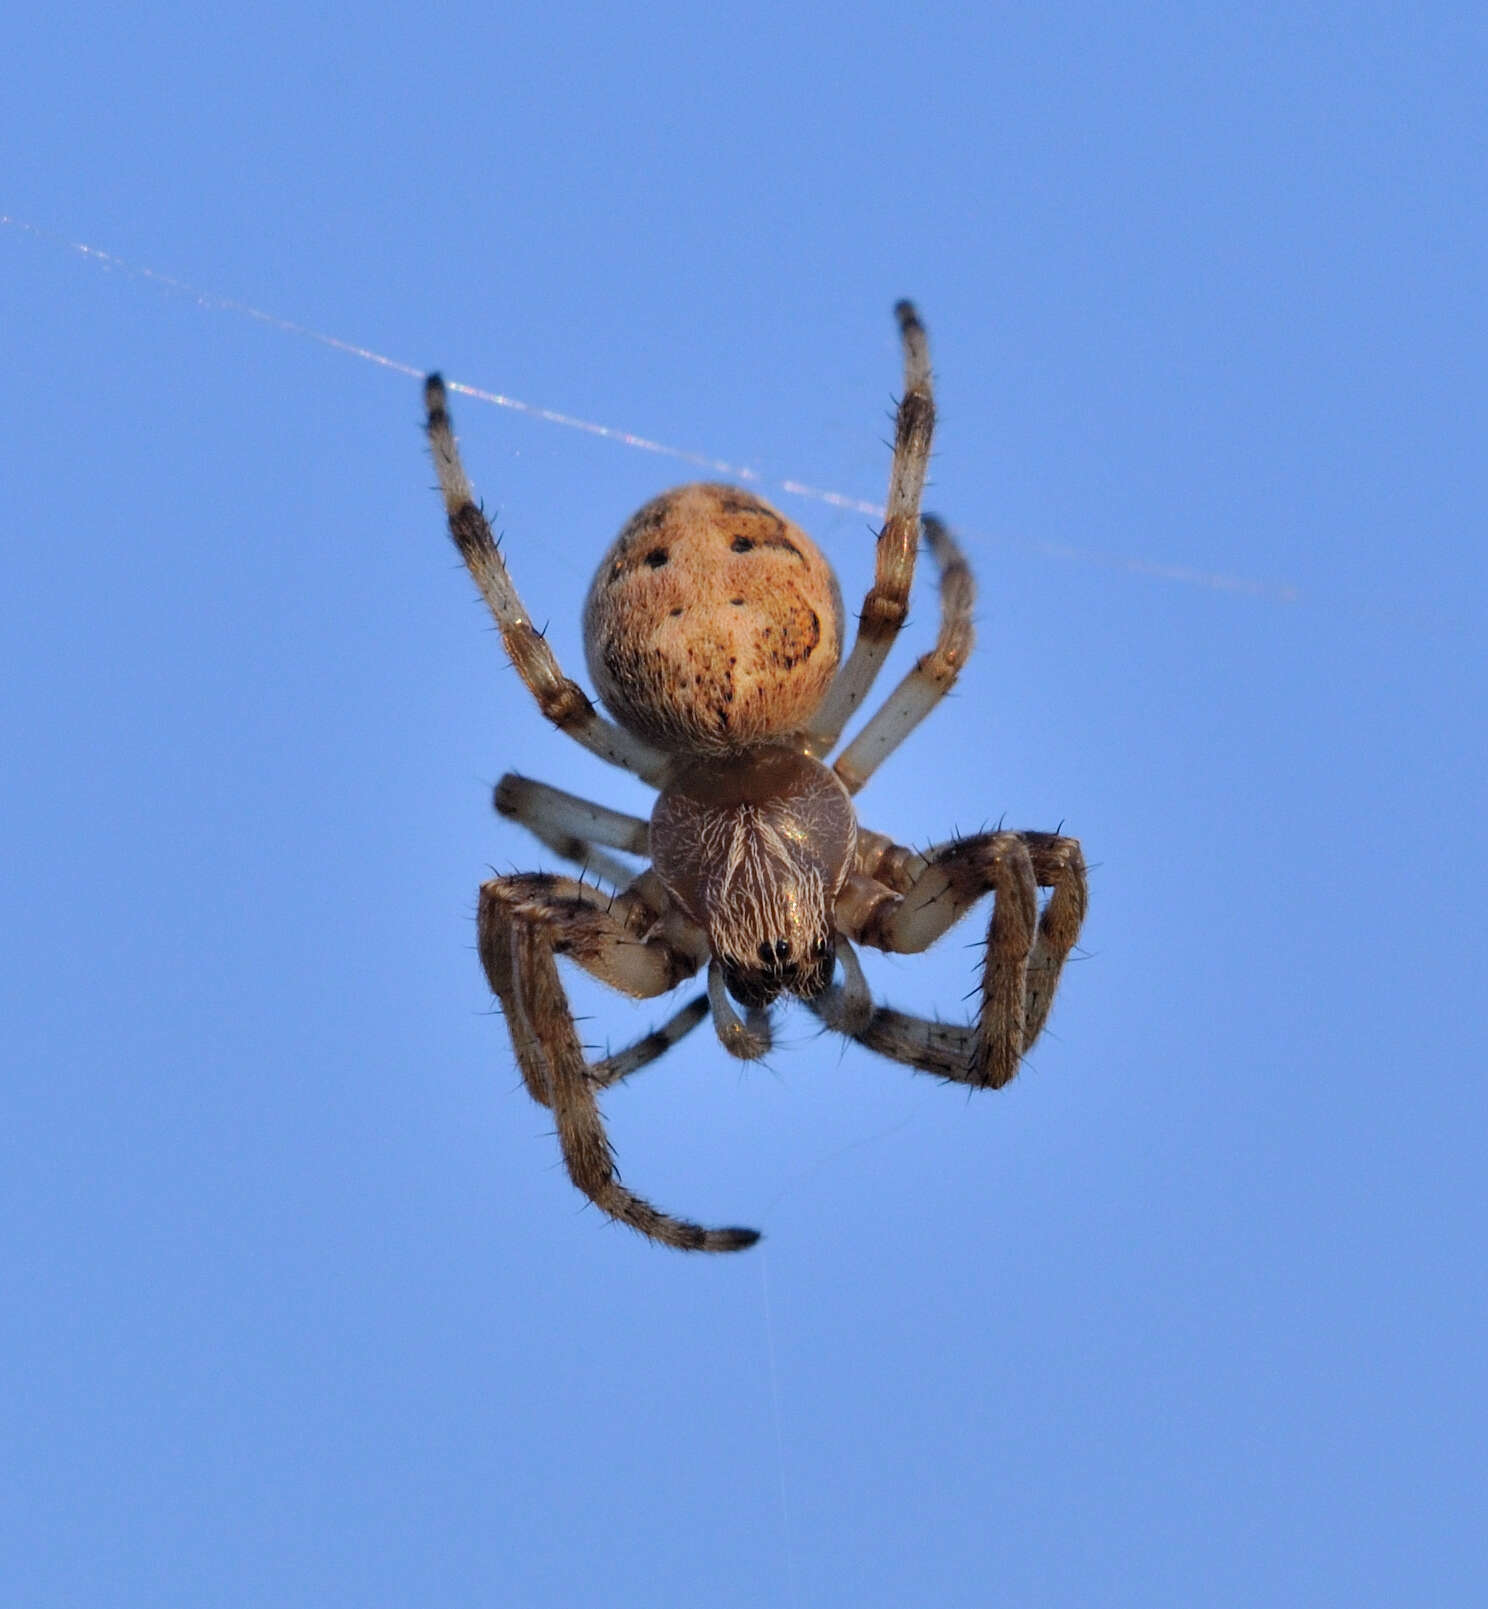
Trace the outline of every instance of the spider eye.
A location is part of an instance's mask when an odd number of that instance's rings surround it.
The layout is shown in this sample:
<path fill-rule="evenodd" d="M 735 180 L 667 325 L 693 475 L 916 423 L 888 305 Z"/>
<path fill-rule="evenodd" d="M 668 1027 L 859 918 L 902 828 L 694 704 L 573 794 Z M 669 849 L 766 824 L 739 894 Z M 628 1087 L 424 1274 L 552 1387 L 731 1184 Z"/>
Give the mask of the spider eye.
<path fill-rule="evenodd" d="M 741 554 L 752 551 L 756 544 L 752 539 L 744 536 L 739 536 L 734 538 L 730 545 L 733 552 Z"/>
<path fill-rule="evenodd" d="M 656 548 L 647 554 L 644 561 L 647 566 L 654 569 L 659 568 L 667 564 L 669 559 L 669 551 L 664 548 Z"/>

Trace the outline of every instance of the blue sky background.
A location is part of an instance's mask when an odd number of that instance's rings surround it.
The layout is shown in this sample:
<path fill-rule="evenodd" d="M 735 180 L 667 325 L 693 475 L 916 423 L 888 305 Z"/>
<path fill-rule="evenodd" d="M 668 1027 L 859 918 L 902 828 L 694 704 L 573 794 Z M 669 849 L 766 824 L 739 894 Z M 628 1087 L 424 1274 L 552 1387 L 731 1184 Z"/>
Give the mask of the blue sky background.
<path fill-rule="evenodd" d="M 1013 1088 L 973 1099 L 785 1021 L 769 1068 L 740 1069 L 703 1033 L 605 1102 L 627 1181 L 676 1212 L 766 1228 L 760 1251 L 712 1261 L 658 1251 L 584 1208 L 518 1079 L 472 952 L 477 881 L 546 857 L 488 813 L 487 788 L 509 766 L 641 810 L 645 791 L 543 729 L 443 535 L 414 382 L 2 225 L 0 856 L 0 1374 L 0 1578 L 24 1605 L 1362 1605 L 1485 1599 L 1484 700 L 1488 21 L 1470 5 L 649 8 L 542 8 L 138 10 L 33 9 L 4 23 L 0 93 L 5 215 L 451 378 L 856 497 L 881 498 L 898 361 L 891 302 L 915 295 L 931 328 L 942 414 L 928 503 L 960 528 L 980 579 L 979 649 L 958 691 L 862 796 L 866 820 L 917 845 L 993 822 L 1077 832 L 1094 866 L 1090 923 L 1044 1041 Z M 575 672 L 578 610 L 596 556 L 634 506 L 690 471 L 656 456 L 465 399 L 456 424 L 523 591 Z M 874 984 L 898 1005 L 955 1014 L 973 984 L 978 918 L 923 958 L 876 961 Z M 872 561 L 866 518 L 781 494 L 860 598 Z M 663 1011 L 575 988 L 595 1039 L 621 1043 Z M 936 609 L 922 589 L 896 668 L 928 640 Z"/>

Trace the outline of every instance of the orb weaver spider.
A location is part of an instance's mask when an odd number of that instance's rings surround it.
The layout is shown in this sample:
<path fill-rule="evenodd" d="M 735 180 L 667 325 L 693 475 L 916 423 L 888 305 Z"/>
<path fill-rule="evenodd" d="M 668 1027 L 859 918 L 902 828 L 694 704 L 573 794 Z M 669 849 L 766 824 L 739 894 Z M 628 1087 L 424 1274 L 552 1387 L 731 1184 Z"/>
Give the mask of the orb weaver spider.
<path fill-rule="evenodd" d="M 426 379 L 427 430 L 451 534 L 500 631 L 507 653 L 547 719 L 587 749 L 659 790 L 649 822 L 512 773 L 497 783 L 494 807 L 588 877 L 530 873 L 494 877 L 480 887 L 477 944 L 488 982 L 503 1009 L 527 1091 L 552 1112 L 571 1181 L 609 1216 L 670 1247 L 719 1252 L 753 1245 L 758 1230 L 704 1227 L 662 1212 L 619 1182 L 596 1094 L 657 1059 L 708 1015 L 730 1054 L 756 1060 L 770 1049 L 770 1006 L 784 994 L 802 999 L 827 1025 L 892 1060 L 971 1086 L 1001 1088 L 1040 1033 L 1087 907 L 1086 873 L 1078 841 L 1055 832 L 995 831 L 954 839 L 918 853 L 858 824 L 852 797 L 952 686 L 972 648 L 973 579 L 948 528 L 919 509 L 935 418 L 927 339 L 912 303 L 896 306 L 905 360 L 886 513 L 851 652 L 842 660 L 845 625 L 841 593 L 830 565 L 805 533 L 748 489 L 698 483 L 666 491 L 632 516 L 601 560 L 583 611 L 587 664 L 611 721 L 564 672 L 524 606 L 459 459 L 441 377 Z M 977 1022 L 965 1027 L 875 1006 L 853 945 L 909 954 L 926 950 L 987 893 L 993 897 Z M 559 955 L 632 998 L 657 997 L 704 970 L 707 991 L 624 1051 L 588 1062 L 556 966 Z M 921 532 L 940 573 L 941 621 L 937 639 L 829 767 L 825 761 L 871 687 L 904 620 Z M 608 849 L 650 860 L 639 876 Z"/>

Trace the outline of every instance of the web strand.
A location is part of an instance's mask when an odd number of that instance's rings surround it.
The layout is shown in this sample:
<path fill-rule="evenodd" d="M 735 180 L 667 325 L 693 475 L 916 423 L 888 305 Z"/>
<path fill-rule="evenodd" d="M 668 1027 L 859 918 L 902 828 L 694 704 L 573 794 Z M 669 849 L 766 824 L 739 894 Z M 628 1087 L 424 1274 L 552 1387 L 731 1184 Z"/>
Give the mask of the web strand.
<path fill-rule="evenodd" d="M 771 478 L 748 466 L 651 439 L 641 435 L 446 377 L 447 391 L 638 450 L 675 460 L 720 476 L 880 520 L 886 516 L 883 504 L 789 478 Z M 195 287 L 158 270 L 130 263 L 101 248 L 71 240 L 11 216 L 0 213 L 0 224 L 78 255 L 100 267 L 184 296 L 204 309 L 238 315 L 275 330 L 363 360 L 400 375 L 422 380 L 427 370 L 355 343 L 326 333 L 239 300 Z M 1029 538 L 1002 535 L 990 539 L 1027 549 L 1052 559 L 1108 569 L 1274 603 L 1296 603 L 1301 595 L 1296 587 L 1284 583 L 1248 578 Z M 964 537 L 975 540 L 980 533 L 958 527 Z"/>

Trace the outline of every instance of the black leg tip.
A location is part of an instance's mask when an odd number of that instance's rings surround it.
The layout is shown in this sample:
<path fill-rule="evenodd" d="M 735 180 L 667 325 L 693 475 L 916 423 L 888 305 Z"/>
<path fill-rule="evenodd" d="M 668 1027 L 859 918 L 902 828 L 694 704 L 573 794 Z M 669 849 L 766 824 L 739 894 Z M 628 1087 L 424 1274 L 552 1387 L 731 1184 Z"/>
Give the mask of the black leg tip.
<path fill-rule="evenodd" d="M 493 788 L 493 806 L 496 813 L 509 818 L 516 814 L 518 788 L 523 779 L 518 773 L 505 773 Z"/>
<path fill-rule="evenodd" d="M 734 1251 L 746 1249 L 757 1243 L 761 1237 L 761 1231 L 747 1228 L 734 1227 L 706 1231 L 704 1249 L 715 1251 Z"/>

